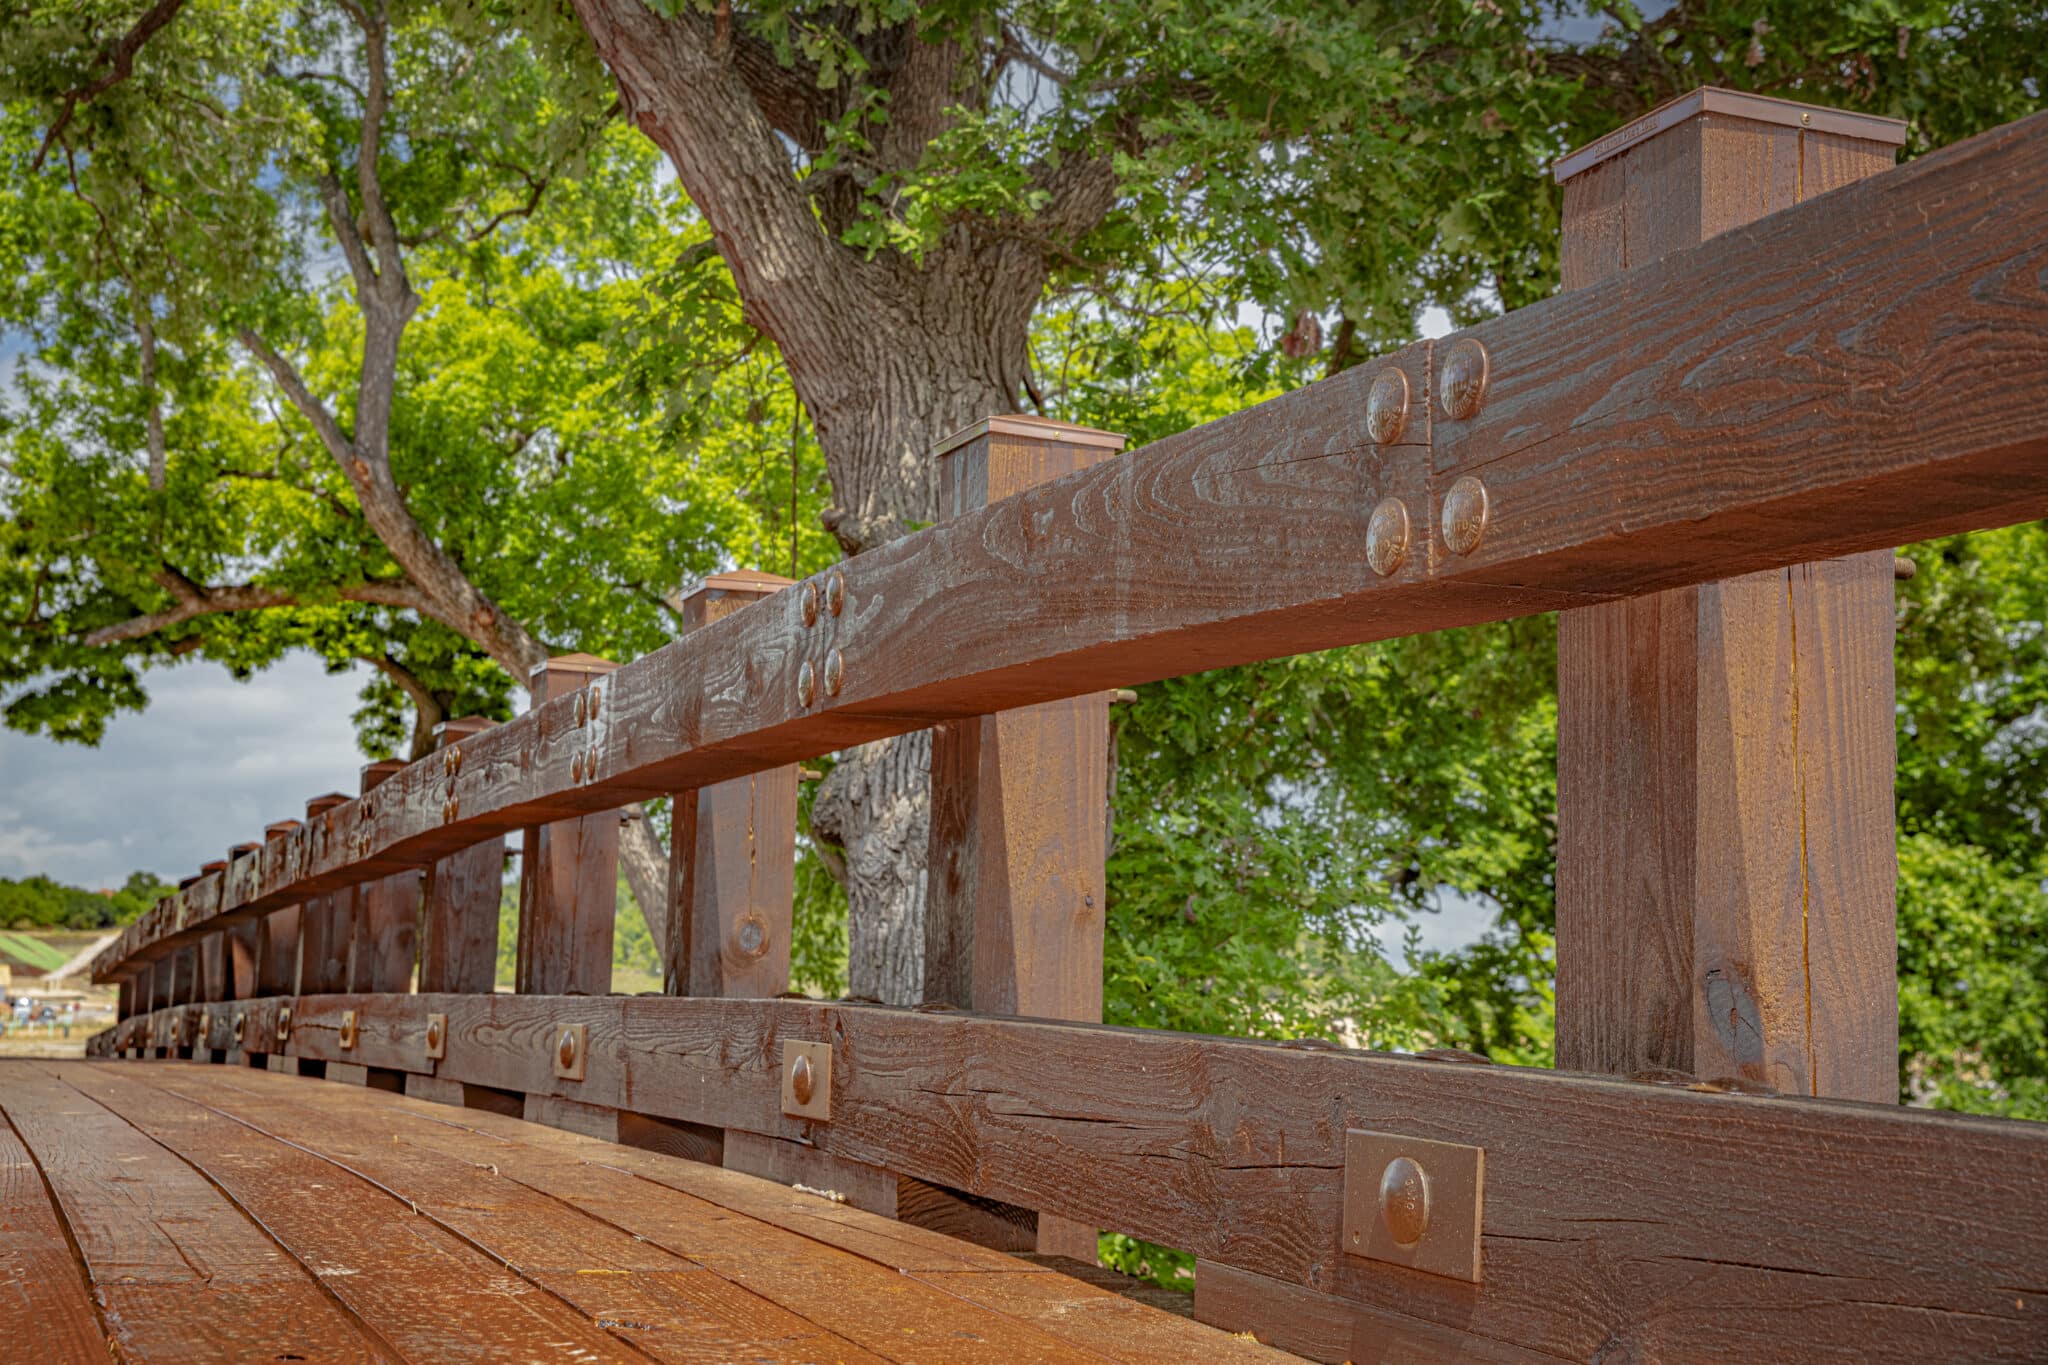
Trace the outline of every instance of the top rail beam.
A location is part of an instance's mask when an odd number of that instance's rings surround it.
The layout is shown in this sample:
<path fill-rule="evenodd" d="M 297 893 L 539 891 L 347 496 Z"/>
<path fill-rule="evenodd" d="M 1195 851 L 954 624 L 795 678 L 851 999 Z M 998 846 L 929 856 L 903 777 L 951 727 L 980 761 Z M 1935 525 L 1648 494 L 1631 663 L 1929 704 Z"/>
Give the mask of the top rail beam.
<path fill-rule="evenodd" d="M 1604 284 L 1550 299 L 1055 481 L 841 564 L 844 608 L 805 626 L 798 592 L 779 593 L 616 671 L 585 699 L 562 698 L 423 761 L 158 905 L 94 961 L 100 981 L 216 928 L 524 826 L 746 774 L 943 720 L 1271 657 L 1550 610 L 2048 514 L 2048 114 L 2035 116 L 1772 216 Z M 1491 516 L 1475 550 L 1453 554 L 1438 526 L 1445 492 L 1465 475 L 1483 481 Z M 1387 497 L 1406 506 L 1412 535 L 1407 556 L 1384 577 L 1367 562 L 1367 522 Z M 1487 353 L 1485 394 L 1469 419 L 1445 417 L 1436 390 L 1445 361 Z M 1390 370 L 1404 376 L 1410 399 L 1397 443 L 1373 444 L 1366 432 L 1367 393 Z M 843 687 L 828 696 L 826 658 L 843 656 Z"/>

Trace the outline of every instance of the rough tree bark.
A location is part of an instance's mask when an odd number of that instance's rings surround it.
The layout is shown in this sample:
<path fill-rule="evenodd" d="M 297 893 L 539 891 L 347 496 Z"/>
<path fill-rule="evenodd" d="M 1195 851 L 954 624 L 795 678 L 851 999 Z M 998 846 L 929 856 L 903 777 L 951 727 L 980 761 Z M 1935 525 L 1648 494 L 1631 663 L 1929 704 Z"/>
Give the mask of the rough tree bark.
<path fill-rule="evenodd" d="M 820 441 L 836 501 L 824 520 L 848 555 L 879 544 L 937 516 L 937 471 L 926 452 L 942 437 L 985 416 L 1014 411 L 1028 379 L 1028 323 L 1042 295 L 1053 246 L 1100 220 L 1113 203 L 1114 179 L 1108 162 L 1075 157 L 1041 175 L 1051 200 L 1025 232 L 955 228 L 919 265 L 887 252 L 870 259 L 832 236 L 858 205 L 858 187 L 826 176 L 798 182 L 784 138 L 813 153 L 842 92 L 821 90 L 812 73 L 783 67 L 725 11 L 658 17 L 636 0 L 575 0 L 576 11 L 619 85 L 625 111 L 667 154 L 731 270 L 749 323 L 776 342 Z M 844 848 L 852 916 L 851 993 L 899 1004 L 920 999 L 929 739 L 919 734 L 865 746 L 843 755 L 815 801 L 813 833 Z M 907 25 L 859 37 L 873 79 L 888 86 L 891 112 L 873 155 L 883 167 L 908 168 L 952 119 L 951 108 L 986 94 L 988 79 L 974 55 L 949 42 L 927 41 Z"/>

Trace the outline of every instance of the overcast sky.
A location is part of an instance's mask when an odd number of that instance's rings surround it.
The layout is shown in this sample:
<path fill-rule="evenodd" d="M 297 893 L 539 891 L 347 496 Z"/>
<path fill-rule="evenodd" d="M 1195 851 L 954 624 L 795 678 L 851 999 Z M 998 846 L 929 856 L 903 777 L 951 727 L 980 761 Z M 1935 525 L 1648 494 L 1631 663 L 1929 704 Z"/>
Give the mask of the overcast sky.
<path fill-rule="evenodd" d="M 117 717 L 97 749 L 0 730 L 0 877 L 18 878 L 38 873 L 90 889 L 118 887 L 132 870 L 147 869 L 174 883 L 241 842 L 259 841 L 265 824 L 301 816 L 307 799 L 332 790 L 354 795 L 362 762 L 349 718 L 367 669 L 330 677 L 316 658 L 300 652 L 243 685 L 218 665 L 198 660 L 148 675 L 151 705 L 146 712 Z"/>

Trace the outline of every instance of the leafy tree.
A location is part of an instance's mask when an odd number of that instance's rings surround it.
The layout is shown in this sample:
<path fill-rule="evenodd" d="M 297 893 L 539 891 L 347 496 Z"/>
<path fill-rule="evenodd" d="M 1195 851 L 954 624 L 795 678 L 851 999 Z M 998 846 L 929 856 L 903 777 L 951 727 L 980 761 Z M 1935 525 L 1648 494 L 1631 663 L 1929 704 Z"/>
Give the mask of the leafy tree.
<path fill-rule="evenodd" d="M 1048 299 L 1090 298 L 1111 316 L 1189 276 L 1217 275 L 1223 293 L 1283 320 L 1279 350 L 1303 366 L 1342 366 L 1413 334 L 1419 308 L 1435 302 L 1459 319 L 1544 296 L 1555 282 L 1551 157 L 1696 84 L 1712 82 L 1911 116 L 1923 146 L 2031 108 L 2048 33 L 2033 5 L 1988 3 L 1954 16 L 1946 6 L 1684 3 L 1657 17 L 1621 4 L 1587 17 L 1564 5 L 1448 0 L 1151 2 L 821 0 L 574 0 L 574 12 L 617 81 L 627 116 L 665 151 L 728 264 L 748 321 L 777 345 L 817 433 L 834 494 L 826 521 L 849 554 L 890 539 L 937 512 L 930 444 L 969 421 L 1031 402 L 1066 416 L 1034 362 L 1032 323 Z M 846 754 L 814 810 L 819 834 L 848 847 L 855 907 L 851 976 L 856 993 L 914 1000 L 920 982 L 890 978 L 885 964 L 923 958 L 888 945 L 922 936 L 922 735 Z M 557 6 L 528 4 L 532 31 L 559 34 Z"/>
<path fill-rule="evenodd" d="M 0 928 L 23 930 L 36 929 L 87 930 L 109 928 L 128 923 L 172 889 L 145 871 L 132 872 L 120 889 L 108 894 L 64 884 L 42 874 L 19 880 L 0 879 Z"/>

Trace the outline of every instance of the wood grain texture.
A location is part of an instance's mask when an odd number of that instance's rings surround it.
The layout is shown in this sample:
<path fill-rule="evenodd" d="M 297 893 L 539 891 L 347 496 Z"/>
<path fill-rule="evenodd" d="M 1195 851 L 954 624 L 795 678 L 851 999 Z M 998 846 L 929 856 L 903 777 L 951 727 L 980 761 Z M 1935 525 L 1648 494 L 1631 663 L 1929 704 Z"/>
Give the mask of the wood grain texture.
<path fill-rule="evenodd" d="M 1896 1097 L 1896 980 L 1893 957 L 1891 570 L 1882 551 L 1560 612 L 1557 1061 L 1565 1069 L 1626 1074 L 1662 1068 L 1755 1081 L 1793 1092 L 1883 1101 Z M 1567 287 L 1587 287 L 1755 221 L 1889 160 L 1890 149 L 1832 144 L 1808 157 L 1809 130 L 1708 113 L 1668 129 L 1600 164 L 1577 193 L 1567 181 L 1562 253 Z M 1821 881 L 1833 888 L 1818 912 L 1813 888 Z"/>
<path fill-rule="evenodd" d="M 610 988 L 617 887 L 618 817 L 608 812 L 528 827 L 523 833 L 515 989 L 527 994 L 605 994 Z M 616 707 L 615 693 L 605 680 L 615 665 L 584 654 L 554 658 L 535 669 L 535 702 L 568 702 L 575 707 L 577 737 L 596 745 Z M 496 735 L 486 732 L 463 747 L 488 745 Z"/>
<path fill-rule="evenodd" d="M 2040 264 L 2048 229 L 2048 116 L 2036 116 L 1727 232 L 1700 246 L 1382 360 L 866 553 L 845 565 L 848 611 L 806 636 L 794 595 L 778 593 L 608 677 L 600 734 L 576 725 L 572 699 L 541 703 L 518 721 L 463 741 L 459 773 L 429 758 L 393 778 L 371 803 L 327 812 L 298 831 L 152 909 L 97 961 L 97 970 L 183 942 L 219 913 L 242 918 L 440 856 L 497 833 L 718 781 L 934 723 L 1222 665 L 1636 595 L 2048 513 L 2048 385 L 2037 362 L 2048 328 Z M 1358 417 L 1373 379 L 1395 365 L 1427 396 L 1431 354 L 1468 337 L 1487 346 L 1493 378 L 1473 419 L 1417 422 L 1398 447 L 1368 446 Z M 1441 492 L 1466 473 L 1483 479 L 1494 511 L 1471 554 L 1450 554 L 1436 531 Z M 1372 507 L 1385 495 L 1409 502 L 1417 544 L 1394 574 L 1375 576 L 1360 551 Z M 828 646 L 846 652 L 847 684 L 840 696 L 806 710 L 795 696 L 799 665 Z"/>
<path fill-rule="evenodd" d="M 504 838 L 494 837 L 434 862 L 423 889 L 418 988 L 421 992 L 490 993 L 494 987 L 497 959 L 499 921 L 506 857 Z"/>
<path fill-rule="evenodd" d="M 32 1342 L 51 1360 L 103 1359 L 110 1351 L 85 1279 L 85 1269 L 73 1248 L 37 1165 L 10 1125 L 0 1120 L 0 1354 Z M 0 1101 L 5 1101 L 10 1078 L 24 1068 L 24 1062 L 0 1063 Z"/>
<path fill-rule="evenodd" d="M 725 1297 L 743 1300 L 723 1315 L 747 1323 L 756 1342 L 792 1335 L 791 1318 L 830 1322 L 834 1336 L 899 1361 L 1083 1360 L 1089 1354 L 1008 1315 L 982 1309 L 890 1268 L 733 1212 L 673 1188 L 656 1195 L 639 1169 L 692 1165 L 535 1126 L 477 1131 L 407 1113 L 369 1112 L 342 1103 L 322 1086 L 290 1091 L 272 1085 L 259 1103 L 214 1095 L 214 1103 L 238 1116 L 324 1152 L 415 1200 L 437 1220 L 460 1220 L 466 1234 L 522 1267 L 572 1274 L 587 1267 L 678 1272 L 701 1267 L 706 1288 L 723 1281 Z M 545 1240 L 529 1238 L 526 1229 L 548 1214 Z M 464 1204 L 486 1201 L 493 1216 L 476 1219 Z M 745 1178 L 697 1167 L 731 1182 Z M 609 1164 L 622 1159 L 636 1163 L 624 1171 Z"/>
<path fill-rule="evenodd" d="M 424 876 L 418 871 L 406 871 L 365 883 L 356 890 L 345 990 L 351 992 L 404 992 L 411 989 L 417 951 Z"/>
<path fill-rule="evenodd" d="M 366 1037 L 400 1053 L 431 1011 L 450 1015 L 449 1052 L 436 1074 L 495 1089 L 543 1093 L 810 1143 L 834 1156 L 1185 1248 L 1201 1257 L 1383 1310 L 1564 1356 L 1692 1354 L 1703 1340 L 1735 1358 L 1852 1342 L 1866 1358 L 1907 1360 L 1931 1355 L 2026 1359 L 2048 1349 L 2048 1209 L 2030 1193 L 2048 1185 L 2048 1130 L 2036 1125 L 1837 1101 L 1705 1093 L 1601 1078 L 1088 1026 L 793 1001 L 415 997 L 299 999 L 309 1020 L 360 1008 Z M 1482 1147 L 1488 1152 L 1482 1285 L 1354 1262 L 1339 1250 L 1343 1131 L 1354 1126 Z M 780 1043 L 790 1038 L 833 1041 L 832 1123 L 790 1121 L 780 1113 Z M 590 1029 L 586 1080 L 556 1081 L 548 1056 L 554 1028 L 565 1021 Z M 1969 1227 L 1937 1248 L 1898 1232 L 1906 1227 Z M 331 1028 L 294 1028 L 295 1048 L 331 1048 Z M 700 1180 L 732 1174 L 685 1163 Z"/>
<path fill-rule="evenodd" d="M 584 1139 L 481 1118 L 476 1133 L 496 1140 L 488 1155 L 498 1170 L 689 1255 L 691 1259 L 773 1297 L 789 1294 L 791 1309 L 898 1360 L 992 1359 L 999 1349 L 1023 1350 L 1025 1359 L 1064 1360 L 1090 1352 L 1122 1360 L 1186 1359 L 1267 1360 L 1273 1356 L 1165 1313 L 1028 1263 L 728 1172 L 638 1152 L 619 1152 Z M 392 1127 L 394 1143 L 457 1153 L 474 1139 L 451 1136 L 444 1122 Z M 672 1197 L 648 1199 L 649 1184 L 672 1191 Z M 437 1117 L 414 1106 L 403 1116 L 431 1121 Z M 325 1096 L 294 1094 L 310 1104 L 329 1105 Z M 835 1297 L 835 1287 L 860 1297 Z"/>
<path fill-rule="evenodd" d="M 51 1067 L 51 1072 L 172 1151 L 218 1186 L 251 1219 L 264 1228 L 382 1341 L 409 1359 L 433 1361 L 539 1359 L 573 1353 L 580 1360 L 633 1360 L 642 1356 L 553 1294 L 535 1293 L 530 1282 L 424 1218 L 388 1192 L 321 1157 L 147 1082 L 153 1071 L 76 1065 Z"/>
<path fill-rule="evenodd" d="M 1398 1365 L 1406 1362 L 1431 1363 L 1450 1360 L 1524 1363 L 1556 1360 L 1560 1358 L 1386 1308 L 1376 1308 L 1214 1262 L 1202 1261 L 1196 1267 L 1194 1315 L 1201 1322 L 1229 1331 L 1250 1331 L 1258 1341 L 1312 1360 L 1367 1365 Z M 1695 1359 L 1712 1350 L 1710 1341 L 1691 1342 Z"/>
<path fill-rule="evenodd" d="M 111 1112 L 72 1088 L 22 1063 L 5 1063 L 0 1108 L 42 1169 L 87 1269 L 109 1342 L 125 1358 L 141 1360 L 269 1359 L 398 1360 L 331 1299 L 304 1269 L 201 1175 Z"/>

